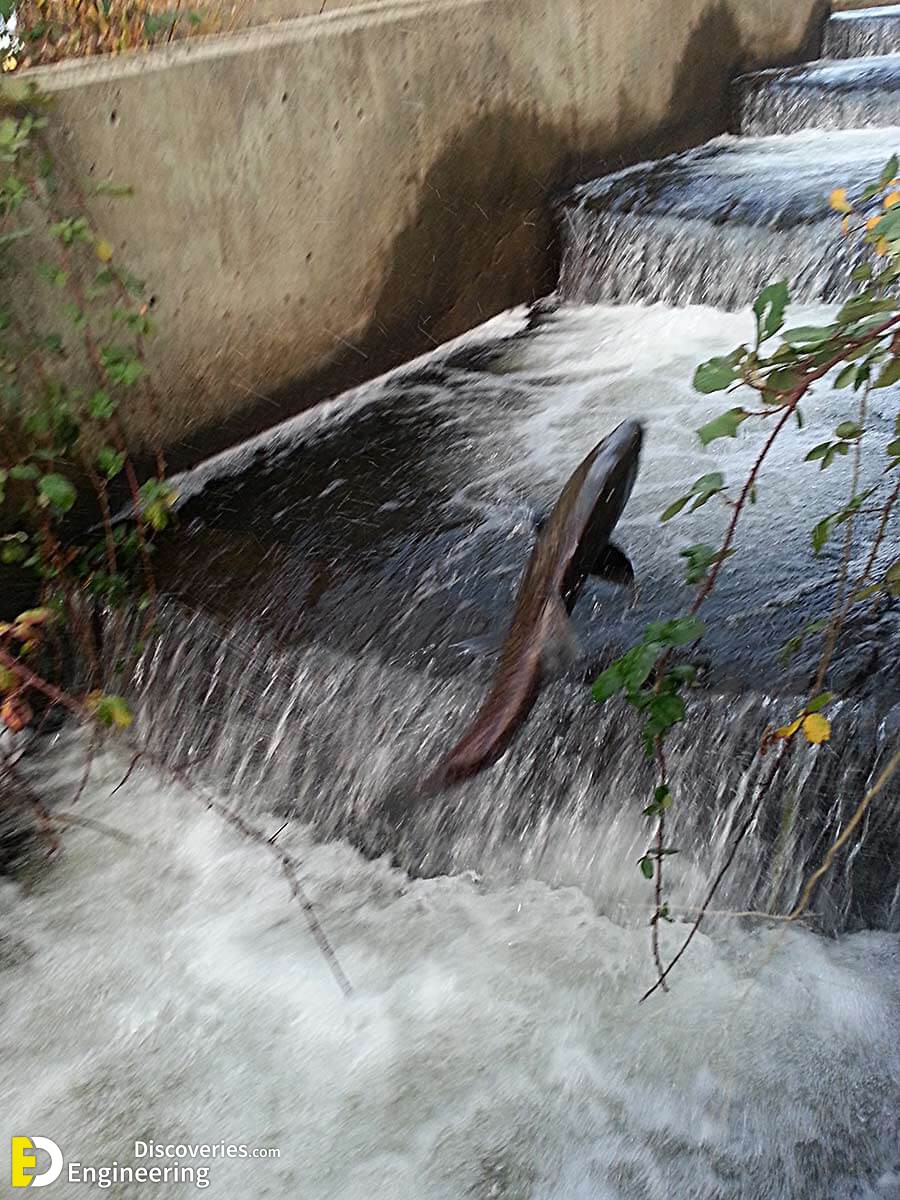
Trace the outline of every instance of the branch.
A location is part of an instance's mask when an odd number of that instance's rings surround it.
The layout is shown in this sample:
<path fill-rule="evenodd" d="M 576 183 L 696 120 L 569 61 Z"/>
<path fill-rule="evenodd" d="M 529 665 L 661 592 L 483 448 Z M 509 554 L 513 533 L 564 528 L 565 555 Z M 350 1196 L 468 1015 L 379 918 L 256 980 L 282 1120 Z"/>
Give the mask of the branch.
<path fill-rule="evenodd" d="M 865 794 L 844 830 L 829 849 L 820 865 L 808 880 L 797 904 L 786 919 L 793 921 L 799 918 L 804 912 L 819 881 L 831 868 L 837 854 L 849 839 L 867 811 L 873 799 L 880 793 L 900 764 L 900 750 L 898 748 L 874 784 Z"/>
<path fill-rule="evenodd" d="M 658 988 L 663 987 L 668 976 L 683 956 L 699 930 L 702 923 L 709 911 L 709 907 L 721 883 L 731 866 L 739 848 L 755 822 L 764 799 L 772 786 L 791 744 L 785 741 L 769 775 L 759 792 L 755 803 L 749 815 L 740 829 L 720 869 L 717 873 L 709 889 L 698 914 L 687 936 L 677 952 L 655 982 L 641 997 L 640 1004 L 648 999 Z"/>

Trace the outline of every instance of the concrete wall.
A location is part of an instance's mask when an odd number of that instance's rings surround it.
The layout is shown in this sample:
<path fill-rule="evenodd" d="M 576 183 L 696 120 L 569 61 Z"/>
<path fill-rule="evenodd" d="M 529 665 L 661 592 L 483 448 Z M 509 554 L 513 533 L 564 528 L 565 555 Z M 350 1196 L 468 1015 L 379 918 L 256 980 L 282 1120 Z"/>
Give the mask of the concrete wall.
<path fill-rule="evenodd" d="M 61 156 L 83 174 L 135 185 L 133 200 L 94 200 L 94 221 L 132 271 L 151 282 L 160 332 L 152 351 L 163 402 L 161 438 L 181 445 L 181 463 L 411 356 L 510 305 L 552 288 L 555 264 L 547 201 L 553 188 L 652 153 L 696 141 L 725 127 L 726 80 L 737 70 L 796 58 L 811 50 L 827 6 L 823 0 L 457 0 L 402 0 L 371 4 L 218 38 L 199 39 L 135 57 L 66 64 L 32 72 L 56 97 L 52 134 Z M 149 418 L 139 412 L 130 423 L 136 437 L 151 433 Z"/>

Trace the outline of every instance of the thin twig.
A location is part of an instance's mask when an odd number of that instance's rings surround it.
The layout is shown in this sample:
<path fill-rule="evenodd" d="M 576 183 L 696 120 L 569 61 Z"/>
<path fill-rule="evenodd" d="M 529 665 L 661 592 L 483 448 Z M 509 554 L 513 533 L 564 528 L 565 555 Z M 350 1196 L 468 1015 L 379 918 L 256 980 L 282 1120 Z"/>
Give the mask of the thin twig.
<path fill-rule="evenodd" d="M 880 793 L 900 764 L 900 749 L 898 749 L 889 761 L 875 782 L 865 794 L 844 830 L 828 850 L 822 862 L 807 881 L 799 901 L 787 919 L 793 921 L 803 914 L 819 881 L 831 868 L 837 854 L 849 839 L 863 818 L 873 800 Z"/>
<path fill-rule="evenodd" d="M 790 742 L 784 742 L 765 782 L 761 787 L 750 813 L 739 830 L 722 865 L 714 878 L 699 912 L 681 946 L 654 983 L 640 998 L 641 1003 L 648 999 L 656 990 L 664 985 L 668 976 L 683 956 L 699 930 L 711 903 L 722 881 L 729 870 L 740 847 L 756 820 L 763 801 L 774 781 L 790 747 Z"/>
<path fill-rule="evenodd" d="M 828 628 L 815 680 L 810 693 L 812 697 L 820 695 L 837 643 L 842 628 L 853 603 L 853 589 L 848 589 L 848 583 L 854 531 L 854 514 L 851 510 L 845 525 L 844 540 L 834 614 Z M 848 509 L 857 493 L 861 464 L 861 436 L 855 441 L 851 475 Z M 864 428 L 868 393 L 868 385 L 861 394 L 858 423 L 860 428 Z"/>
<path fill-rule="evenodd" d="M 140 844 L 137 839 L 107 824 L 96 819 L 63 811 L 53 811 L 53 819 L 64 824 L 84 827 L 102 834 L 123 844 L 135 846 Z"/>
<path fill-rule="evenodd" d="M 118 792 L 128 781 L 137 765 L 143 756 L 144 751 L 139 751 L 135 752 L 123 777 L 110 793 L 110 797 Z"/>

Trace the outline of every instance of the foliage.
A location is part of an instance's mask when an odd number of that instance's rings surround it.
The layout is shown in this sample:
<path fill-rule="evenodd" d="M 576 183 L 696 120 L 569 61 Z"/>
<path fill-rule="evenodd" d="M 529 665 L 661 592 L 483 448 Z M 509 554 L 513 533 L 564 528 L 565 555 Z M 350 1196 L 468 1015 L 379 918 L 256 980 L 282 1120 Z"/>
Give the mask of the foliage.
<path fill-rule="evenodd" d="M 151 410 L 154 402 L 143 347 L 154 331 L 141 285 L 117 264 L 115 249 L 94 227 L 78 183 L 57 178 L 45 135 L 47 104 L 29 83 L 7 78 L 0 103 L 0 272 L 7 281 L 0 313 L 0 416 L 3 432 L 0 454 L 0 565 L 23 573 L 40 594 L 40 605 L 0 625 L 0 721 L 15 732 L 31 722 L 39 708 L 37 680 L 74 677 L 83 691 L 81 705 L 102 725 L 126 729 L 132 718 L 122 698 L 102 692 L 101 656 L 111 648 L 102 644 L 95 616 L 100 609 L 119 614 L 136 599 L 146 615 L 136 644 L 129 644 L 121 619 L 116 621 L 112 659 L 123 676 L 152 628 L 155 593 L 152 564 L 153 535 L 170 524 L 175 494 L 166 479 L 163 458 L 157 454 L 155 473 L 142 481 L 128 450 L 127 418 L 137 391 Z M 59 293 L 64 328 L 36 328 L 31 312 L 21 306 L 41 287 Z M 115 495 L 130 499 L 133 520 L 114 522 L 112 515 Z"/>
<path fill-rule="evenodd" d="M 3 70 L 46 64 L 69 58 L 104 53 L 120 53 L 167 43 L 174 39 L 231 28 L 245 3 L 216 3 L 204 0 L 185 5 L 178 0 L 0 0 L 0 14 L 4 3 L 17 17 L 20 44 L 8 51 Z"/>
<path fill-rule="evenodd" d="M 778 744 L 783 755 L 799 732 L 812 747 L 830 740 L 832 726 L 824 711 L 836 697 L 823 689 L 840 634 L 853 606 L 900 596 L 900 558 L 877 572 L 880 551 L 900 493 L 900 414 L 885 452 L 867 448 L 867 402 L 870 391 L 900 382 L 900 199 L 897 156 L 856 198 L 840 187 L 829 198 L 830 207 L 841 215 L 843 235 L 860 239 L 860 262 L 851 273 L 855 291 L 826 325 L 785 327 L 789 293 L 787 282 L 775 282 L 761 292 L 754 305 L 755 333 L 752 341 L 698 366 L 693 387 L 704 396 L 726 391 L 734 400 L 696 432 L 704 448 L 723 438 L 735 438 L 753 428 L 765 436 L 749 475 L 734 487 L 720 470 L 704 475 L 660 514 L 664 523 L 716 499 L 728 506 L 732 516 L 720 547 L 696 543 L 679 552 L 686 562 L 685 583 L 696 590 L 685 614 L 668 622 L 652 622 L 637 643 L 614 661 L 593 684 L 593 697 L 602 704 L 619 693 L 643 716 L 642 743 L 659 771 L 653 799 L 644 814 L 656 822 L 655 845 L 638 860 L 641 873 L 656 884 L 653 941 L 659 988 L 682 952 L 664 969 L 659 957 L 658 922 L 669 917 L 662 893 L 663 858 L 674 851 L 663 843 L 666 814 L 672 803 L 666 771 L 665 738 L 672 728 L 685 719 L 685 693 L 697 670 L 690 662 L 674 663 L 675 652 L 699 640 L 705 630 L 697 615 L 734 550 L 735 533 L 746 506 L 757 502 L 758 475 L 774 443 L 792 423 L 803 429 L 802 402 L 811 401 L 815 384 L 828 378 L 830 387 L 847 391 L 846 413 L 831 437 L 804 456 L 809 469 L 826 470 L 845 459 L 851 463 L 849 494 L 834 511 L 819 519 L 810 531 L 811 549 L 817 556 L 841 530 L 844 537 L 842 565 L 835 610 L 810 622 L 782 648 L 782 662 L 788 662 L 809 637 L 822 637 L 822 654 L 808 701 L 785 725 L 764 731 L 760 753 Z M 858 578 L 849 577 L 855 518 L 863 508 L 876 514 L 876 530 Z M 878 485 L 860 492 L 858 484 L 862 452 L 881 456 Z M 689 935 L 690 940 L 705 912 L 705 907 Z"/>

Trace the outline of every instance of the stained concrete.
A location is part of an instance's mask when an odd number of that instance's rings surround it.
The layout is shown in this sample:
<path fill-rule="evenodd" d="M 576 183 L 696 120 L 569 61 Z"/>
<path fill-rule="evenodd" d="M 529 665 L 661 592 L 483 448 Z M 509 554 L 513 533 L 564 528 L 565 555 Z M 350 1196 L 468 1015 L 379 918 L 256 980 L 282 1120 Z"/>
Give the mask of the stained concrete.
<path fill-rule="evenodd" d="M 133 57 L 70 63 L 30 72 L 56 99 L 51 134 L 60 158 L 88 177 L 134 184 L 133 200 L 92 200 L 94 222 L 131 270 L 148 281 L 160 332 L 150 350 L 161 395 L 159 428 L 145 411 L 135 411 L 128 424 L 136 443 L 156 432 L 182 462 L 407 358 L 552 285 L 557 257 L 546 203 L 556 188 L 654 153 L 692 143 L 726 127 L 726 82 L 739 71 L 798 59 L 814 52 L 827 6 L 824 0 L 677 0 L 401 0 L 375 3 L 218 37 L 197 39 Z"/>

